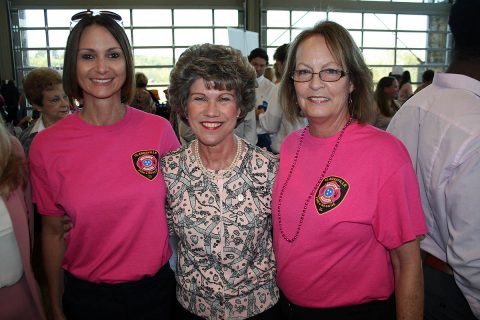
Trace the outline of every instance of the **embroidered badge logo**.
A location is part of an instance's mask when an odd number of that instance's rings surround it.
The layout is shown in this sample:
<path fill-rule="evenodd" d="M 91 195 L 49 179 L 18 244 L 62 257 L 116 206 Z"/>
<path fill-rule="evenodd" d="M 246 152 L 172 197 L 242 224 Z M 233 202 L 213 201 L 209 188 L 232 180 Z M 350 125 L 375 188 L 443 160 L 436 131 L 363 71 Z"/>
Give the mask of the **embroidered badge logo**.
<path fill-rule="evenodd" d="M 132 156 L 133 164 L 138 173 L 139 173 L 148 179 L 152 180 L 156 177 L 158 173 L 158 169 L 159 155 L 156 150 L 144 150 L 136 152 Z"/>
<path fill-rule="evenodd" d="M 317 210 L 318 214 L 323 214 L 329 211 L 334 209 L 342 202 L 345 197 L 347 193 L 349 188 L 349 184 L 343 179 L 335 176 L 325 177 L 320 185 L 315 195 L 315 203 Z"/>

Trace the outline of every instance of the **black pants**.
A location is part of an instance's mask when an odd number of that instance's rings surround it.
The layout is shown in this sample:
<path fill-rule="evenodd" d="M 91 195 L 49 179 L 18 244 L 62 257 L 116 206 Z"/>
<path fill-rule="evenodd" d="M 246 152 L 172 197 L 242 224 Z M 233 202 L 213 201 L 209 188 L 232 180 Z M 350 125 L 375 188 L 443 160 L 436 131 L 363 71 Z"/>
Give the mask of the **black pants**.
<path fill-rule="evenodd" d="M 146 277 L 141 280 L 118 284 L 95 284 L 75 277 L 69 273 L 65 271 L 65 289 L 63 297 L 63 306 L 64 312 L 68 320 L 101 320 L 111 319 L 120 320 L 147 320 L 151 319 L 162 320 L 169 320 L 174 319 L 173 315 L 175 299 L 175 281 L 173 272 L 167 263 L 154 276 Z"/>
<path fill-rule="evenodd" d="M 466 299 L 457 285 L 452 275 L 450 275 L 424 264 L 423 268 L 425 295 L 425 305 L 424 320 L 476 320 L 476 318 L 473 314 Z"/>
<path fill-rule="evenodd" d="M 282 317 L 279 319 L 286 320 L 395 320 L 396 316 L 395 299 L 393 294 L 388 300 L 379 300 L 363 304 L 350 306 L 330 308 L 308 308 L 295 305 L 291 303 L 282 295 Z"/>

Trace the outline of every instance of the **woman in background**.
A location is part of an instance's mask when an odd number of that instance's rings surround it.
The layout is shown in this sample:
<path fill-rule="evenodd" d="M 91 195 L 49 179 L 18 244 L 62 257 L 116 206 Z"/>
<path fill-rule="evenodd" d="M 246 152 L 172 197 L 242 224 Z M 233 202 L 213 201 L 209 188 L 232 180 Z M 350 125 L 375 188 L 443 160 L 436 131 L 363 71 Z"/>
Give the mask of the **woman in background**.
<path fill-rule="evenodd" d="M 399 109 L 400 105 L 396 99 L 398 92 L 398 82 L 395 77 L 389 77 L 391 76 L 381 78 L 377 85 L 374 95 L 377 108 L 376 113 L 373 124 L 376 127 L 384 130 L 386 129 L 391 119 Z"/>
<path fill-rule="evenodd" d="M 61 75 L 55 70 L 48 68 L 37 68 L 29 72 L 23 83 L 25 94 L 28 100 L 40 114 L 40 117 L 36 120 L 34 124 L 23 130 L 19 138 L 25 151 L 28 156 L 30 146 L 33 139 L 37 134 L 65 117 L 70 113 L 70 102 L 68 97 L 65 93 L 63 88 Z"/>
<path fill-rule="evenodd" d="M 277 260 L 277 283 L 289 302 L 292 319 L 378 320 L 398 319 L 421 320 L 423 307 L 423 289 L 419 243 L 418 237 L 426 233 L 417 180 L 408 153 L 400 141 L 389 134 L 368 125 L 373 109 L 371 75 L 358 48 L 347 30 L 335 22 L 326 21 L 300 33 L 290 47 L 285 76 L 281 84 L 281 100 L 287 116 L 291 118 L 302 113 L 307 117 L 309 125 L 290 134 L 281 145 L 279 173 L 275 182 L 272 205 L 274 221 L 274 247 Z"/>
<path fill-rule="evenodd" d="M 398 100 L 401 105 L 413 95 L 413 90 L 411 82 L 411 77 L 410 72 L 407 70 L 402 73 L 401 78 L 399 84 Z"/>
<path fill-rule="evenodd" d="M 0 319 L 19 319 L 23 320 L 38 319 L 45 319 L 40 292 L 31 267 L 31 259 L 33 232 L 33 212 L 25 156 L 19 141 L 9 134 L 1 118 L 0 121 L 0 258 Z"/>

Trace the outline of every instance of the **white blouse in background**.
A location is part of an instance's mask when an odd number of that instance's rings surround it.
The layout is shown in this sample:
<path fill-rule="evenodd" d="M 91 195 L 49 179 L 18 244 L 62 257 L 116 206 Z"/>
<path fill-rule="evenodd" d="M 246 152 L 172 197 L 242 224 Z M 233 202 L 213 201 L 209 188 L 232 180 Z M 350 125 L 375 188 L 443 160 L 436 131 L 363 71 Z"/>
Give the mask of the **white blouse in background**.
<path fill-rule="evenodd" d="M 23 274 L 23 268 L 18 245 L 13 228 L 12 222 L 7 208 L 3 199 L 0 196 L 0 288 L 13 285 L 20 280 Z"/>

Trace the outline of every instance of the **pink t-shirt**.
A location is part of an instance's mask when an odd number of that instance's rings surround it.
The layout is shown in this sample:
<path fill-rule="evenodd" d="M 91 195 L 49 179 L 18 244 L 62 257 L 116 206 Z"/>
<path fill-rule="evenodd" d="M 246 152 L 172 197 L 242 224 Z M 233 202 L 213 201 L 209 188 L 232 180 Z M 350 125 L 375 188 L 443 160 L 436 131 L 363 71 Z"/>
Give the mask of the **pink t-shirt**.
<path fill-rule="evenodd" d="M 290 244 L 281 236 L 277 209 L 280 191 L 287 177 L 295 154 L 302 129 L 289 135 L 281 147 L 280 170 L 274 187 L 272 209 L 274 228 L 274 248 L 277 260 L 277 284 L 291 302 L 304 307 L 325 308 L 352 305 L 387 299 L 394 291 L 393 271 L 389 251 L 425 233 L 426 229 L 419 193 L 417 180 L 408 154 L 402 143 L 391 135 L 368 125 L 363 125 L 353 122 L 346 130 L 324 180 L 310 201 L 297 240 Z M 305 202 L 320 177 L 339 135 L 323 139 L 311 136 L 307 129 L 296 167 L 283 195 L 281 209 L 282 231 L 291 239 L 295 234 Z"/>
<path fill-rule="evenodd" d="M 62 267 L 78 277 L 93 282 L 118 283 L 137 280 L 147 275 L 154 275 L 171 257 L 165 213 L 165 184 L 158 165 L 159 159 L 167 152 L 175 149 L 180 145 L 168 120 L 128 107 L 125 117 L 121 121 L 109 126 L 94 126 L 83 121 L 78 114 L 71 115 L 37 135 L 32 144 L 30 154 L 31 177 L 35 202 L 41 214 L 55 216 L 66 214 L 71 217 L 74 226 L 69 234 Z"/>

